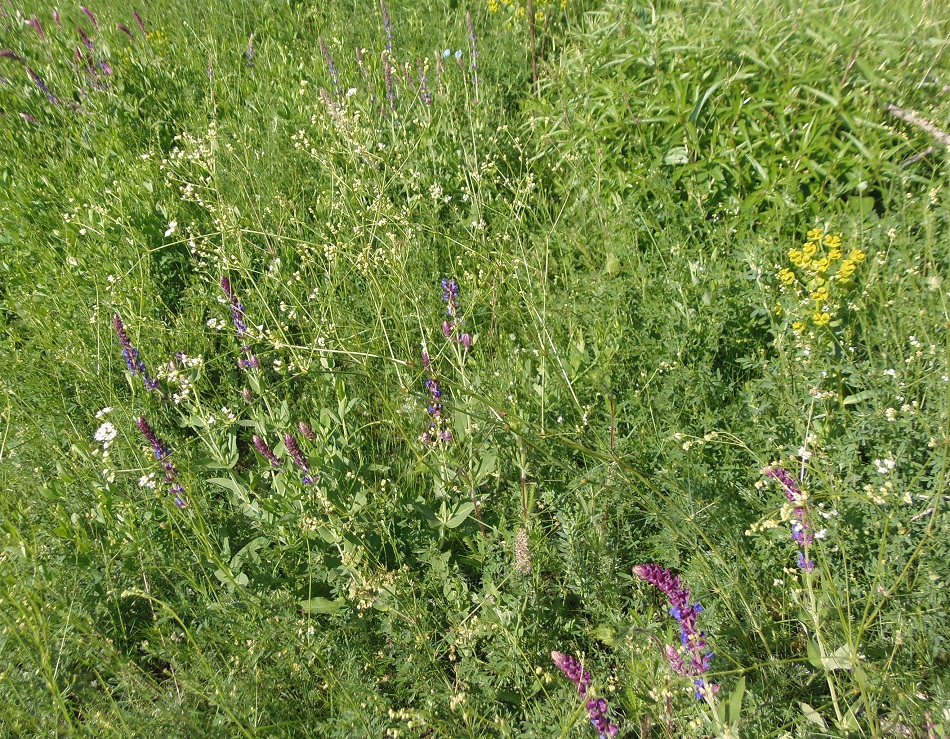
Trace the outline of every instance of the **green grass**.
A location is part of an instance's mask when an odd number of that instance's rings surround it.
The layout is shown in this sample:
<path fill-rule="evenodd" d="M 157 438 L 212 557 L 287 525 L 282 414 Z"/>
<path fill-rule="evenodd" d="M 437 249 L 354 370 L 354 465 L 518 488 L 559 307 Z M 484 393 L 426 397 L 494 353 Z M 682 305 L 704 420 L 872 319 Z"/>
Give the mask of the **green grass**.
<path fill-rule="evenodd" d="M 512 1 L 465 7 L 420 0 L 400 4 L 158 3 L 140 9 L 147 36 L 124 5 L 90 6 L 99 28 L 79 9 L 4 8 L 0 29 L 0 231 L 0 736 L 596 737 L 579 694 L 551 660 L 552 650 L 581 658 L 622 737 L 950 737 L 948 451 L 950 440 L 948 150 L 923 130 L 886 113 L 890 103 L 950 129 L 950 11 L 932 2 L 636 2 L 534 3 L 534 57 L 527 9 Z M 721 689 L 697 702 L 693 677 L 677 675 L 659 647 L 680 642 L 664 596 L 631 571 L 645 562 L 672 569 L 704 608 L 697 621 L 715 655 L 705 679 Z M 158 389 L 127 370 L 111 319 L 118 314 Z M 819 537 L 806 549 L 814 571 L 800 569 L 789 526 L 803 518 Z M 791 503 L 763 467 L 790 469 L 807 497 Z M 168 448 L 169 478 L 138 426 L 143 416 Z M 803 262 L 798 254 L 814 229 L 842 238 Z M 239 337 L 220 280 L 227 275 L 249 331 Z M 458 307 L 447 317 L 442 279 L 458 281 Z M 283 439 L 293 433 L 310 469 L 301 471 Z M 274 451 L 274 465 L 254 445 L 257 435 Z"/>

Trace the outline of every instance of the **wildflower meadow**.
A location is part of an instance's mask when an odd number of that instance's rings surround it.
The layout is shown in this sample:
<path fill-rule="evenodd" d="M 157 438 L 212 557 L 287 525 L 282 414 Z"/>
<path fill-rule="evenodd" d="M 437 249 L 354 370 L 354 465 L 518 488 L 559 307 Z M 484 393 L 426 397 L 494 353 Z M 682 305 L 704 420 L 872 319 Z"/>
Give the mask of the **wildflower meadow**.
<path fill-rule="evenodd" d="M 482 737 L 800 739 L 815 737 L 947 739 L 950 726 L 950 5 L 929 0 L 480 0 L 472 4 L 431 0 L 98 1 L 87 5 L 0 0 L 0 737 Z"/>

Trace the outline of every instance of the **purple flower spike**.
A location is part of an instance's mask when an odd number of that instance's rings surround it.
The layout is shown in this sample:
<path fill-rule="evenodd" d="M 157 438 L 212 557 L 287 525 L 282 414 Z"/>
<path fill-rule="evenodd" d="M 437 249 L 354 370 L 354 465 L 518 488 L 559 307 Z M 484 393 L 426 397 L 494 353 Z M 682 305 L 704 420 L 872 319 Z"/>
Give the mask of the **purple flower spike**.
<path fill-rule="evenodd" d="M 472 344 L 472 339 L 470 334 L 466 333 L 463 333 L 460 338 L 459 341 L 464 347 L 466 351 L 470 351 Z"/>
<path fill-rule="evenodd" d="M 156 458 L 160 461 L 165 474 L 165 482 L 170 484 L 169 491 L 173 496 L 174 502 L 179 509 L 187 506 L 182 486 L 176 480 L 178 473 L 173 462 L 170 458 L 171 450 L 155 432 L 144 417 L 137 417 L 137 426 L 151 447 Z"/>
<path fill-rule="evenodd" d="M 680 648 L 670 645 L 664 646 L 664 655 L 675 673 L 685 676 L 695 676 L 703 674 L 708 671 L 713 654 L 706 649 L 706 633 L 696 629 L 696 616 L 704 610 L 700 603 L 689 604 L 690 591 L 682 585 L 679 576 L 673 576 L 668 569 L 652 564 L 646 564 L 633 567 L 633 573 L 656 587 L 666 595 L 670 606 L 669 614 L 680 623 Z M 715 691 L 719 687 L 711 684 L 709 688 Z M 697 690 L 698 699 L 703 698 L 701 691 Z"/>
<path fill-rule="evenodd" d="M 800 569 L 807 573 L 813 573 L 816 563 L 808 559 L 807 555 L 808 547 L 812 545 L 816 537 L 812 531 L 804 501 L 806 497 L 802 492 L 792 474 L 780 467 L 765 467 L 762 472 L 767 476 L 777 481 L 780 485 L 789 502 L 795 504 L 793 512 L 794 518 L 791 522 L 791 537 L 804 551 L 798 551 L 797 563 Z"/>
<path fill-rule="evenodd" d="M 380 0 L 381 13 L 382 15 L 384 29 L 387 39 L 386 47 L 387 51 L 392 51 L 393 45 L 393 34 L 391 20 L 386 5 L 385 0 Z"/>
<path fill-rule="evenodd" d="M 607 708 L 607 703 L 605 699 L 602 698 L 598 699 L 591 699 L 586 705 L 590 718 L 592 724 L 597 731 L 601 739 L 608 737 L 615 737 L 619 730 L 618 726 L 610 722 L 606 714 Z"/>
<path fill-rule="evenodd" d="M 292 434 L 288 433 L 284 438 L 285 445 L 294 462 L 303 472 L 308 473 L 310 469 L 309 464 L 296 439 Z"/>
<path fill-rule="evenodd" d="M 252 441 L 255 447 L 270 463 L 273 468 L 278 469 L 281 467 L 280 461 L 262 438 L 253 434 Z"/>
<path fill-rule="evenodd" d="M 59 104 L 59 100 L 52 92 L 45 81 L 33 70 L 27 65 L 26 70 L 28 74 L 37 86 L 46 96 L 51 103 Z"/>
<path fill-rule="evenodd" d="M 556 651 L 552 651 L 551 656 L 553 662 L 574 684 L 580 698 L 586 698 L 591 684 L 591 678 L 590 674 L 575 657 Z M 606 700 L 602 698 L 592 698 L 585 703 L 591 723 L 598 732 L 600 739 L 605 739 L 616 736 L 619 730 L 618 726 L 610 722 L 607 715 L 608 705 Z"/>
<path fill-rule="evenodd" d="M 143 20 L 137 11 L 133 9 L 133 15 L 142 33 L 145 34 L 146 32 Z"/>
<path fill-rule="evenodd" d="M 124 325 L 119 315 L 115 314 L 112 321 L 116 333 L 122 348 L 122 356 L 126 360 L 127 368 L 133 375 L 141 375 L 144 387 L 148 390 L 155 390 L 158 386 L 158 381 L 151 378 L 143 361 L 141 358 L 137 349 L 133 347 L 126 333 Z"/>
<path fill-rule="evenodd" d="M 149 443 L 153 450 L 157 459 L 162 460 L 170 454 L 170 450 L 165 444 L 157 435 L 144 417 L 137 417 L 137 424 L 140 431 Z"/>
<path fill-rule="evenodd" d="M 308 440 L 313 441 L 317 439 L 317 437 L 310 424 L 302 421 L 298 423 L 298 429 L 303 436 Z"/>
<path fill-rule="evenodd" d="M 134 41 L 134 37 L 132 33 L 128 27 L 124 24 L 119 23 L 121 24 L 117 24 L 117 29 L 122 32 L 126 34 L 129 38 L 129 39 Z"/>
<path fill-rule="evenodd" d="M 20 57 L 11 50 L 7 49 L 2 49 L 4 50 L 0 50 L 0 58 L 7 58 L 17 62 L 23 62 L 22 58 Z"/>
<path fill-rule="evenodd" d="M 35 14 L 34 14 L 32 18 L 25 23 L 33 27 L 40 39 L 45 39 L 45 33 L 40 22 Z"/>
<path fill-rule="evenodd" d="M 77 31 L 86 49 L 90 51 L 94 51 L 94 45 L 85 32 L 82 27 L 77 27 Z"/>
<path fill-rule="evenodd" d="M 53 16 L 54 20 L 58 27 L 62 28 L 62 25 L 58 10 L 54 10 L 53 12 Z"/>
<path fill-rule="evenodd" d="M 570 655 L 556 651 L 552 651 L 551 658 L 554 663 L 575 685 L 580 696 L 585 698 L 591 682 L 591 677 L 589 672 L 583 669 L 582 664 L 574 657 Z"/>
<path fill-rule="evenodd" d="M 80 10 L 89 18 L 95 28 L 98 29 L 99 25 L 97 20 L 95 16 L 88 8 L 84 6 L 80 6 Z"/>

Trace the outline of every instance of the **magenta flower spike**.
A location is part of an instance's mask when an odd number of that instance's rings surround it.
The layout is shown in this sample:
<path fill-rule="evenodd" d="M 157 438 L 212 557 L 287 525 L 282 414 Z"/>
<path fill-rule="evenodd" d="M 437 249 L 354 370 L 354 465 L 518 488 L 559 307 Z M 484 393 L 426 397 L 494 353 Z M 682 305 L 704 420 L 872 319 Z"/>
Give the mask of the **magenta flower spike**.
<path fill-rule="evenodd" d="M 554 663 L 574 685 L 579 695 L 582 699 L 586 698 L 591 684 L 591 675 L 575 657 L 558 651 L 552 651 L 551 658 Z M 602 698 L 590 698 L 585 704 L 591 723 L 598 732 L 600 739 L 606 739 L 617 735 L 619 728 L 616 724 L 610 722 L 607 713 L 608 705 L 606 700 Z"/>
<path fill-rule="evenodd" d="M 679 576 L 675 576 L 667 569 L 654 564 L 646 564 L 633 567 L 633 574 L 653 585 L 666 595 L 670 607 L 669 612 L 680 624 L 680 648 L 670 645 L 664 646 L 664 655 L 675 673 L 694 678 L 697 699 L 703 699 L 703 691 L 707 686 L 703 678 L 699 676 L 707 672 L 714 654 L 706 649 L 706 632 L 697 630 L 696 622 L 697 616 L 705 610 L 699 602 L 690 604 L 690 590 L 683 586 Z M 718 690 L 718 685 L 709 684 L 708 688 L 714 692 Z"/>

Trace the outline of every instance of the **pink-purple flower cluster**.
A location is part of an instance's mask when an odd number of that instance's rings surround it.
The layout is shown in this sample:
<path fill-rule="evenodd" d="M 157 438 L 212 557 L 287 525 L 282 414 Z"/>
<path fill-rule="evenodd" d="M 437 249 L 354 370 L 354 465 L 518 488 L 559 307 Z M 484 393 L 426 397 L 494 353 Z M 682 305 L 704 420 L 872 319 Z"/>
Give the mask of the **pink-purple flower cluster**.
<path fill-rule="evenodd" d="M 472 339 L 470 333 L 461 333 L 460 330 L 465 320 L 459 317 L 459 286 L 455 280 L 443 278 L 441 283 L 443 292 L 443 299 L 446 303 L 446 319 L 443 323 L 442 330 L 445 337 L 463 345 L 467 351 L 472 346 Z"/>
<path fill-rule="evenodd" d="M 706 649 L 706 633 L 696 629 L 696 618 L 704 609 L 698 602 L 690 604 L 690 590 L 683 586 L 679 576 L 673 576 L 668 569 L 652 564 L 634 566 L 633 570 L 634 574 L 653 585 L 666 595 L 670 606 L 669 613 L 680 623 L 680 633 L 681 647 L 677 648 L 672 645 L 665 645 L 664 653 L 672 669 L 678 674 L 694 678 L 697 699 L 702 699 L 704 690 L 707 686 L 703 678 L 698 677 L 707 672 L 714 654 Z M 718 685 L 709 684 L 708 688 L 714 692 L 718 689 Z"/>
<path fill-rule="evenodd" d="M 423 366 L 428 375 L 424 383 L 425 387 L 429 394 L 428 412 L 429 416 L 429 429 L 421 435 L 421 441 L 426 445 L 436 444 L 440 440 L 447 443 L 453 439 L 450 429 L 442 428 L 443 416 L 442 392 L 438 382 L 432 374 L 431 361 L 427 352 L 423 350 L 421 357 Z"/>
<path fill-rule="evenodd" d="M 145 364 L 136 348 L 132 346 L 131 342 L 127 334 L 123 323 L 119 315 L 115 314 L 112 320 L 113 325 L 122 349 L 122 356 L 126 360 L 127 368 L 133 375 L 141 376 L 144 387 L 148 390 L 155 390 L 158 386 L 158 381 L 150 377 Z"/>
<path fill-rule="evenodd" d="M 809 547 L 814 543 L 815 535 L 812 531 L 804 501 L 804 497 L 794 477 L 786 469 L 779 467 L 766 467 L 763 471 L 765 475 L 775 480 L 780 484 L 787 499 L 795 506 L 793 512 L 794 517 L 791 523 L 792 539 L 801 547 L 797 557 L 797 563 L 800 569 L 808 573 L 814 572 L 815 564 L 807 555 Z"/>
<path fill-rule="evenodd" d="M 248 331 L 244 316 L 244 307 L 239 301 L 227 276 L 222 276 L 220 282 L 221 288 L 227 298 L 238 338 L 244 341 L 248 335 Z M 253 354 L 249 345 L 245 344 L 240 348 L 244 356 L 238 359 L 238 367 L 242 369 L 260 369 L 260 364 L 257 356 Z"/>
<path fill-rule="evenodd" d="M 574 684 L 580 697 L 586 699 L 590 688 L 591 680 L 591 675 L 576 658 L 570 655 L 556 651 L 552 651 L 551 656 L 553 662 Z M 586 701 L 586 706 L 591 723 L 598 732 L 600 739 L 606 739 L 617 735 L 619 728 L 616 723 L 611 723 L 607 714 L 608 704 L 604 698 L 592 698 Z"/>
<path fill-rule="evenodd" d="M 178 472 L 170 458 L 171 450 L 165 443 L 154 431 L 144 417 L 138 417 L 137 424 L 141 433 L 149 443 L 157 459 L 161 462 L 165 476 L 165 481 L 170 485 L 169 490 L 174 497 L 174 502 L 179 509 L 187 506 L 184 497 L 184 490 L 177 480 Z"/>

